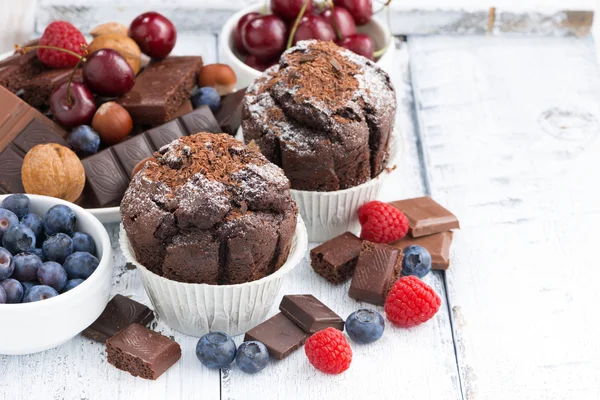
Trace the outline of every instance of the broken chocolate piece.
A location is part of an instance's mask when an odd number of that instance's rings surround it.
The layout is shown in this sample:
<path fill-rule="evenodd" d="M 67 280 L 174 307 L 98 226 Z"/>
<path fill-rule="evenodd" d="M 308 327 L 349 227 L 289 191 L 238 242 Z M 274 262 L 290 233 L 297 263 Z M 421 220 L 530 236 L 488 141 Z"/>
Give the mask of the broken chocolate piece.
<path fill-rule="evenodd" d="M 232 93 L 228 94 L 221 97 L 221 105 L 215 116 L 218 122 L 222 132 L 235 136 L 241 124 L 241 118 L 242 114 L 241 105 L 247 89 L 242 89 Z"/>
<path fill-rule="evenodd" d="M 252 341 L 254 340 L 262 342 L 267 348 L 271 357 L 280 360 L 285 358 L 294 351 L 303 345 L 310 335 L 304 331 L 282 313 L 279 313 L 247 332 L 243 341 Z"/>
<path fill-rule="evenodd" d="M 408 219 L 409 225 L 409 233 L 414 237 L 418 237 L 446 231 L 453 229 L 459 229 L 459 222 L 456 216 L 438 203 L 428 196 L 397 201 L 390 203 L 395 207 L 402 211 Z"/>
<path fill-rule="evenodd" d="M 311 264 L 316 273 L 320 275 L 332 284 L 339 284 L 344 282 L 352 276 L 362 247 L 362 240 L 349 231 L 330 240 L 311 250 Z"/>
<path fill-rule="evenodd" d="M 402 239 L 391 244 L 393 246 L 402 250 L 408 246 L 413 245 L 417 245 L 426 248 L 431 255 L 432 263 L 432 269 L 441 270 L 445 270 L 449 268 L 450 262 L 450 251 L 453 235 L 452 230 L 431 235 L 415 238 L 411 237 L 407 235 Z"/>
<path fill-rule="evenodd" d="M 344 326 L 344 320 L 323 303 L 310 294 L 304 295 L 288 295 L 284 296 L 279 307 L 283 314 L 308 333 L 314 333 L 327 328 L 332 327 L 337 329 L 343 332 Z"/>

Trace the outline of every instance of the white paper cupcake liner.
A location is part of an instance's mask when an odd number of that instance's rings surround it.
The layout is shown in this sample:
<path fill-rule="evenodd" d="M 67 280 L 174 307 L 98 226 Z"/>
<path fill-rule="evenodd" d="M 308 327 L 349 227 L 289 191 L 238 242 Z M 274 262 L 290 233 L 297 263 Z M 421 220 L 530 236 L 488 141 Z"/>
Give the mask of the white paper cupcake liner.
<path fill-rule="evenodd" d="M 122 225 L 120 231 L 120 245 L 126 259 L 137 267 L 144 287 L 156 312 L 163 321 L 172 328 L 191 336 L 199 337 L 209 332 L 220 331 L 233 336 L 244 333 L 264 321 L 276 298 L 286 275 L 299 264 L 307 250 L 307 237 L 306 228 L 300 215 L 299 217 L 289 256 L 285 263 L 279 270 L 268 276 L 256 281 L 234 285 L 217 285 L 184 283 L 167 279 L 148 270 L 137 261 Z"/>

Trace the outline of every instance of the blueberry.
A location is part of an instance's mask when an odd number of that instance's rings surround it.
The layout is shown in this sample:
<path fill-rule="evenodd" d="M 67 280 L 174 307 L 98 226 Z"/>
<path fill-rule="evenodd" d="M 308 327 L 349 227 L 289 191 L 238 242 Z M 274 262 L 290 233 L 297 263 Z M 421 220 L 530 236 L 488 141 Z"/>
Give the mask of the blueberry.
<path fill-rule="evenodd" d="M 41 248 L 36 248 L 32 249 L 28 252 L 37 255 L 41 260 L 43 262 L 47 261 Z"/>
<path fill-rule="evenodd" d="M 71 236 L 74 232 L 76 223 L 76 215 L 70 207 L 63 205 L 55 205 L 46 212 L 44 219 L 45 231 L 48 236 L 58 233 L 64 233 Z"/>
<path fill-rule="evenodd" d="M 69 291 L 80 285 L 80 284 L 84 282 L 84 280 L 82 279 L 70 279 L 72 280 L 68 280 L 66 284 L 61 293 L 64 293 Z"/>
<path fill-rule="evenodd" d="M 63 265 L 68 275 L 69 279 L 87 279 L 95 270 L 99 264 L 99 260 L 94 256 L 88 253 L 82 252 L 76 252 L 68 256 Z"/>
<path fill-rule="evenodd" d="M 24 298 L 32 287 L 39 285 L 40 284 L 36 281 L 32 282 L 21 282 L 22 285 L 24 290 L 23 297 Z"/>
<path fill-rule="evenodd" d="M 347 318 L 345 327 L 347 332 L 351 339 L 359 343 L 365 344 L 372 343 L 380 339 L 383 334 L 385 325 L 383 317 L 380 313 L 370 309 L 360 309 L 354 312 Z"/>
<path fill-rule="evenodd" d="M 57 291 L 61 291 L 65 286 L 67 282 L 67 274 L 65 270 L 61 265 L 56 262 L 49 261 L 42 264 L 42 265 L 38 270 L 38 281 L 43 285 L 49 286 L 53 288 Z"/>
<path fill-rule="evenodd" d="M 30 253 L 22 253 L 13 257 L 14 266 L 14 270 L 12 278 L 16 279 L 22 282 L 31 281 L 37 281 L 37 273 L 39 268 L 43 263 L 41 259 L 37 255 Z"/>
<path fill-rule="evenodd" d="M 430 254 L 427 249 L 417 245 L 410 245 L 403 250 L 404 256 L 401 273 L 405 276 L 413 275 L 419 278 L 422 278 L 430 272 L 432 267 L 432 262 Z"/>
<path fill-rule="evenodd" d="M 31 288 L 24 297 L 23 302 L 24 303 L 34 302 L 39 301 L 58 296 L 58 292 L 53 288 L 48 286 L 42 285 L 36 285 Z"/>
<path fill-rule="evenodd" d="M 89 156 L 98 152 L 101 140 L 99 134 L 89 126 L 85 125 L 81 125 L 73 129 L 68 139 L 68 142 L 72 149 L 81 157 Z"/>
<path fill-rule="evenodd" d="M 96 250 L 95 247 L 95 243 L 93 239 L 89 234 L 81 232 L 75 232 L 73 236 L 73 241 L 74 251 L 79 252 L 86 252 L 94 255 Z"/>
<path fill-rule="evenodd" d="M 23 297 L 24 293 L 24 288 L 18 280 L 10 278 L 0 281 L 0 285 L 4 290 L 6 294 L 6 303 L 9 304 L 16 303 L 20 303 Z"/>
<path fill-rule="evenodd" d="M 0 281 L 9 278 L 13 273 L 15 268 L 14 263 L 13 257 L 9 251 L 2 247 L 0 247 Z"/>
<path fill-rule="evenodd" d="M 44 223 L 42 218 L 36 214 L 30 214 L 32 213 L 26 215 L 21 219 L 21 223 L 29 227 L 34 233 L 36 237 L 38 243 L 42 243 L 45 237 L 44 232 Z"/>
<path fill-rule="evenodd" d="M 242 371 L 251 374 L 259 372 L 265 368 L 269 361 L 269 356 L 268 351 L 265 345 L 258 341 L 249 341 L 241 344 L 237 351 L 236 362 Z"/>
<path fill-rule="evenodd" d="M 15 225 L 19 223 L 18 217 L 11 211 L 0 207 L 0 243 L 1 243 L 4 233 Z"/>
<path fill-rule="evenodd" d="M 16 224 L 7 231 L 5 233 L 2 239 L 2 246 L 14 255 L 31 250 L 31 249 L 35 248 L 36 242 L 36 238 L 34 233 L 28 226 L 21 224 Z"/>
<path fill-rule="evenodd" d="M 194 109 L 196 109 L 203 105 L 207 105 L 214 112 L 219 111 L 221 99 L 216 89 L 211 87 L 201 87 L 196 90 L 192 95 L 191 99 Z"/>
<path fill-rule="evenodd" d="M 73 241 L 70 236 L 63 233 L 58 233 L 47 238 L 43 243 L 42 247 L 44 256 L 46 260 L 50 261 L 54 261 L 62 264 L 68 256 L 74 252 L 74 246 Z"/>
<path fill-rule="evenodd" d="M 30 200 L 26 195 L 22 194 L 16 194 L 6 197 L 3 201 L 1 207 L 11 211 L 20 219 L 29 213 L 30 205 Z"/>
<path fill-rule="evenodd" d="M 219 332 L 211 332 L 202 337 L 197 344 L 196 349 L 196 354 L 201 363 L 210 368 L 226 368 L 234 361 L 236 354 L 236 346 L 230 336 L 225 333 Z"/>
<path fill-rule="evenodd" d="M 0 285 L 0 304 L 6 304 L 7 298 L 7 296 L 5 291 Z"/>

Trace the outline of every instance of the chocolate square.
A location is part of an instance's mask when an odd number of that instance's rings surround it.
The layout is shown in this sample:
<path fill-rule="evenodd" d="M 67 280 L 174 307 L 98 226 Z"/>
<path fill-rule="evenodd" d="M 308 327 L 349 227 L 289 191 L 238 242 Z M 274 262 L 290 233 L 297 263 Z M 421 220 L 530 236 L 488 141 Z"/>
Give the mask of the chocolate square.
<path fill-rule="evenodd" d="M 309 293 L 305 295 L 288 295 L 284 296 L 280 304 L 280 310 L 283 314 L 306 332 L 309 333 L 314 333 L 327 328 L 332 327 L 337 329 L 343 331 L 345 321 L 328 307 Z"/>
<path fill-rule="evenodd" d="M 409 225 L 409 233 L 414 237 L 418 237 L 460 228 L 459 221 L 455 215 L 428 196 L 421 197 L 397 201 L 390 203 L 395 207 L 402 211 L 408 219 Z"/>
<path fill-rule="evenodd" d="M 208 106 L 202 106 L 192 112 L 180 117 L 180 119 L 188 134 L 191 135 L 201 132 L 220 133 L 221 131 L 219 125 L 212 112 Z"/>
<path fill-rule="evenodd" d="M 452 230 L 431 235 L 415 238 L 411 237 L 407 235 L 402 239 L 391 244 L 393 246 L 402 250 L 410 245 L 418 245 L 428 250 L 431 256 L 432 262 L 432 269 L 441 270 L 445 270 L 449 268 L 450 262 L 450 251 L 453 235 Z"/>
<path fill-rule="evenodd" d="M 146 134 L 141 134 L 118 144 L 112 147 L 119 161 L 128 177 L 131 176 L 134 168 L 140 161 L 153 155 L 154 151 L 150 143 Z"/>
<path fill-rule="evenodd" d="M 362 240 L 349 231 L 330 240 L 311 250 L 310 254 L 311 258 L 311 265 L 315 272 L 320 275 L 332 284 L 339 284 L 344 282 L 352 276 L 362 247 Z"/>
<path fill-rule="evenodd" d="M 151 142 L 155 149 L 159 149 L 175 140 L 187 135 L 187 131 L 183 128 L 179 120 L 174 120 L 165 124 L 147 131 L 147 134 Z"/>
<path fill-rule="evenodd" d="M 282 313 L 279 313 L 247 332 L 243 341 L 261 341 L 267 348 L 271 357 L 280 360 L 285 358 L 294 351 L 303 345 L 310 335 L 304 331 Z"/>
<path fill-rule="evenodd" d="M 220 131 L 227 133 L 233 136 L 235 136 L 241 124 L 241 116 L 242 112 L 241 109 L 242 102 L 246 92 L 246 88 L 234 92 L 221 97 L 221 105 L 215 116 L 220 126 Z"/>
<path fill-rule="evenodd" d="M 129 176 L 125 173 L 114 152 L 113 148 L 109 148 L 85 159 L 82 162 L 86 175 L 86 184 L 84 192 L 87 201 L 90 201 L 91 205 L 95 207 L 106 207 L 119 205 L 122 198 L 129 184 Z"/>

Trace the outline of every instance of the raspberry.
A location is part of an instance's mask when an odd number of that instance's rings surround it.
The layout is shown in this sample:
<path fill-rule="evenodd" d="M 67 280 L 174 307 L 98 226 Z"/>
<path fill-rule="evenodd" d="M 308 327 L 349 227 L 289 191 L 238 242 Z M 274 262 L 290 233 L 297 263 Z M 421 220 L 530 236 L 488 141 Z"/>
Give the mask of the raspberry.
<path fill-rule="evenodd" d="M 439 309 L 441 303 L 441 299 L 430 286 L 414 276 L 406 276 L 395 282 L 388 295 L 384 308 L 388 319 L 395 325 L 405 328 L 416 326 L 427 321 L 433 317 Z"/>
<path fill-rule="evenodd" d="M 70 50 L 78 54 L 83 55 L 82 44 L 87 44 L 85 39 L 81 32 L 71 24 L 65 21 L 54 21 L 48 25 L 39 41 L 39 45 L 52 46 Z M 60 51 L 48 49 L 37 49 L 37 57 L 47 66 L 53 68 L 62 68 L 73 67 L 77 64 L 78 60 L 75 56 Z"/>
<path fill-rule="evenodd" d="M 312 335 L 306 342 L 305 347 L 305 352 L 309 361 L 316 369 L 329 374 L 338 374 L 343 372 L 349 368 L 352 360 L 352 350 L 348 342 L 342 332 L 334 328 L 329 327 Z"/>
<path fill-rule="evenodd" d="M 361 236 L 362 239 L 377 243 L 384 243 L 388 244 L 398 240 L 404 237 L 408 230 L 408 221 L 405 215 L 401 211 L 389 204 L 378 201 L 372 201 L 361 206 L 358 211 L 359 221 L 362 227 Z"/>

